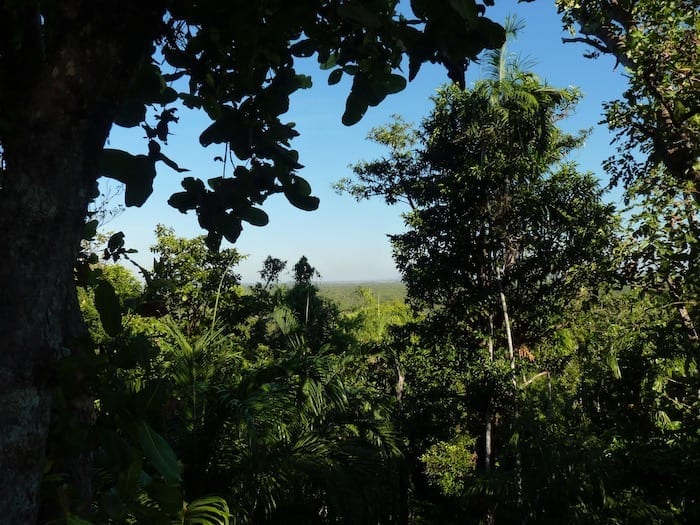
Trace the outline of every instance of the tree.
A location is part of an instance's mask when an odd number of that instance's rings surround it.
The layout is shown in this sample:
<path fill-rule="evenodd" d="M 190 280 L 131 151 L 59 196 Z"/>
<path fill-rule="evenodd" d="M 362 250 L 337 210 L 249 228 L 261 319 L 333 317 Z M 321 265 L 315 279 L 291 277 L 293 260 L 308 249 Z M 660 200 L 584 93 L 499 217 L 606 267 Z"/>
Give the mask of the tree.
<path fill-rule="evenodd" d="M 700 13 L 695 0 L 588 0 L 582 1 L 556 0 L 565 24 L 575 36 L 571 38 L 564 38 L 564 42 L 583 42 L 594 49 L 590 55 L 611 54 L 629 73 L 630 84 L 622 99 L 606 104 L 605 116 L 610 129 L 617 133 L 619 157 L 608 160 L 608 168 L 615 180 L 622 180 L 628 183 L 639 178 L 646 178 L 656 166 L 663 165 L 680 185 L 690 181 L 695 189 L 700 180 L 700 80 Z M 635 154 L 636 150 L 642 153 L 641 161 Z"/>
<path fill-rule="evenodd" d="M 348 74 L 353 80 L 343 120 L 347 125 L 358 121 L 367 109 L 405 86 L 406 80 L 393 72 L 407 55 L 411 80 L 425 61 L 444 64 L 451 78 L 461 83 L 466 65 L 485 47 L 499 46 L 504 36 L 501 27 L 482 16 L 484 9 L 473 0 L 454 2 L 412 1 L 414 20 L 397 15 L 397 0 L 329 0 L 303 3 L 280 1 L 191 2 L 186 0 L 126 1 L 120 0 L 48 2 L 3 0 L 0 4 L 0 236 L 4 256 L 0 285 L 4 298 L 0 312 L 0 382 L 0 418 L 3 422 L 0 461 L 2 504 L 0 511 L 7 522 L 34 523 L 52 393 L 52 372 L 63 348 L 74 348 L 82 332 L 72 273 L 89 200 L 94 197 L 99 173 L 126 183 L 126 205 L 139 205 L 149 196 L 157 165 L 184 170 L 162 152 L 170 129 L 177 121 L 174 101 L 204 111 L 213 122 L 199 137 L 201 145 L 226 144 L 226 161 L 234 155 L 247 165 L 237 165 L 233 178 L 211 178 L 208 190 L 200 179 L 189 177 L 183 181 L 184 191 L 173 196 L 169 202 L 181 211 L 196 210 L 200 224 L 209 231 L 209 244 L 216 247 L 221 239 L 236 240 L 243 221 L 262 226 L 268 218 L 258 207 L 270 194 L 283 193 L 294 206 L 309 210 L 318 206 L 307 182 L 295 173 L 301 166 L 288 141 L 297 133 L 278 117 L 287 111 L 290 93 L 310 85 L 309 78 L 296 74 L 294 59 L 315 54 L 321 66 L 331 69 L 331 83 Z M 142 126 L 148 139 L 144 155 L 103 148 L 112 125 Z"/>
<path fill-rule="evenodd" d="M 268 255 L 263 263 L 263 268 L 259 272 L 261 279 L 264 281 L 261 285 L 262 290 L 268 290 L 270 286 L 279 282 L 279 277 L 281 273 L 286 267 L 287 262 L 277 258 Z"/>
<path fill-rule="evenodd" d="M 231 321 L 241 309 L 241 289 L 239 285 L 239 277 L 233 270 L 243 257 L 234 249 L 226 249 L 214 251 L 207 248 L 204 235 L 190 239 L 177 237 L 172 230 L 159 225 L 156 230 L 156 243 L 150 250 L 155 254 L 153 269 L 148 276 L 149 283 L 145 303 L 157 303 L 161 309 L 182 324 L 187 334 L 200 333 L 208 330 L 210 325 L 218 320 Z"/>
<path fill-rule="evenodd" d="M 459 356 L 472 366 L 454 375 L 468 398 L 467 410 L 480 415 L 454 425 L 466 436 L 453 438 L 460 443 L 478 443 L 478 468 L 487 480 L 507 474 L 513 500 L 507 501 L 508 491 L 484 510 L 491 520 L 495 511 L 525 516 L 528 511 L 517 439 L 509 440 L 519 432 L 519 402 L 528 379 L 520 379 L 521 373 L 542 373 L 530 363 L 536 358 L 529 349 L 554 329 L 567 305 L 586 286 L 596 282 L 590 270 L 605 260 L 615 223 L 611 207 L 601 202 L 602 191 L 593 175 L 579 173 L 565 156 L 583 140 L 563 133 L 557 126 L 579 96 L 574 90 L 558 90 L 541 83 L 535 75 L 500 65 L 500 57 L 494 57 L 496 77 L 479 82 L 469 91 L 446 87 L 435 96 L 435 108 L 417 131 L 400 121 L 373 132 L 372 138 L 392 149 L 388 158 L 355 166 L 359 183 L 346 182 L 342 185 L 358 196 L 383 195 L 389 204 L 401 199 L 411 207 L 405 217 L 407 232 L 391 236 L 395 260 L 407 287 L 409 303 L 428 316 L 422 328 L 422 343 Z M 502 436 L 496 436 L 493 428 L 496 420 L 501 420 Z M 485 490 L 482 504 L 495 489 L 494 485 Z M 411 370 L 406 371 L 407 383 L 415 379 Z M 452 440 L 443 450 L 452 450 Z M 435 463 L 434 454 L 425 456 Z"/>

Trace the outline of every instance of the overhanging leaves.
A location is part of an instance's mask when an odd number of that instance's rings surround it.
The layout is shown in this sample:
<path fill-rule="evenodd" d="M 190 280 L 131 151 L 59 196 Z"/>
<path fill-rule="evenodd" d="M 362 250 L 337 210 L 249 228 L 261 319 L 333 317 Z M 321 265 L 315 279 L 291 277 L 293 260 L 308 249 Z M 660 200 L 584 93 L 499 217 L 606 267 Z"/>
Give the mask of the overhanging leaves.
<path fill-rule="evenodd" d="M 145 155 L 134 155 L 122 150 L 108 148 L 103 151 L 99 167 L 99 175 L 114 179 L 125 184 L 125 206 L 142 206 L 153 191 L 153 183 L 156 173 L 154 160 Z"/>

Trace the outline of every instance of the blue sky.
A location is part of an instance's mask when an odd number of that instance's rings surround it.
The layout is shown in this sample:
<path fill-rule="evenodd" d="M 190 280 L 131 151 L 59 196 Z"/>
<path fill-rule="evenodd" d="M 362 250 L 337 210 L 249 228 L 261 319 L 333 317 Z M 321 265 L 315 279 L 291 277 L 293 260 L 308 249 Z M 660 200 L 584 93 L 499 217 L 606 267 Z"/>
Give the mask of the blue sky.
<path fill-rule="evenodd" d="M 314 62 L 300 65 L 300 70 L 313 75 L 314 87 L 294 94 L 286 120 L 295 122 L 301 135 L 291 145 L 300 152 L 300 162 L 306 167 L 299 171 L 311 184 L 322 205 L 313 213 L 297 210 L 280 195 L 269 198 L 264 207 L 270 217 L 270 224 L 261 228 L 246 225 L 235 247 L 249 257 L 237 268 L 244 282 L 256 281 L 264 257 L 271 255 L 288 261 L 290 267 L 304 254 L 318 270 L 324 281 L 398 280 L 386 234 L 403 231 L 400 206 L 388 207 L 380 200 L 357 203 L 350 197 L 337 195 L 331 188 L 332 183 L 351 174 L 350 165 L 362 160 L 370 160 L 385 154 L 382 149 L 366 140 L 367 133 L 373 127 L 389 122 L 392 114 L 401 114 L 407 121 L 418 122 L 431 110 L 430 96 L 448 79 L 442 69 L 427 64 L 404 92 L 388 97 L 380 106 L 370 109 L 362 121 L 350 128 L 340 122 L 349 83 L 327 86 L 327 72 L 318 71 Z M 622 68 L 614 69 L 615 61 L 606 56 L 593 60 L 582 57 L 587 48 L 580 44 L 562 44 L 563 29 L 553 0 L 544 0 L 523 4 L 510 0 L 500 0 L 486 15 L 502 23 L 508 14 L 516 14 L 525 20 L 526 28 L 510 46 L 510 50 L 534 62 L 531 69 L 554 87 L 577 86 L 585 96 L 574 115 L 561 124 L 567 131 L 594 128 L 584 148 L 572 156 L 583 170 L 591 171 L 607 182 L 600 163 L 611 154 L 610 133 L 601 125 L 602 102 L 618 98 L 626 86 Z M 172 227 L 179 236 L 191 237 L 202 233 L 194 214 L 182 214 L 166 205 L 168 197 L 180 189 L 181 175 L 161 165 L 154 186 L 154 193 L 142 208 L 130 208 L 105 226 L 106 231 L 124 231 L 128 246 L 139 250 L 134 259 L 149 267 L 153 256 L 148 249 L 154 242 L 154 227 L 160 223 Z M 163 152 L 191 172 L 187 174 L 204 180 L 221 175 L 221 163 L 212 162 L 214 157 L 223 153 L 223 146 L 200 147 L 198 135 L 207 125 L 206 118 L 196 112 L 180 111 L 180 121 Z M 141 130 L 115 128 L 110 138 L 110 147 L 119 147 L 134 153 L 145 153 L 146 144 Z M 479 64 L 472 64 L 467 74 L 468 84 L 481 76 Z"/>

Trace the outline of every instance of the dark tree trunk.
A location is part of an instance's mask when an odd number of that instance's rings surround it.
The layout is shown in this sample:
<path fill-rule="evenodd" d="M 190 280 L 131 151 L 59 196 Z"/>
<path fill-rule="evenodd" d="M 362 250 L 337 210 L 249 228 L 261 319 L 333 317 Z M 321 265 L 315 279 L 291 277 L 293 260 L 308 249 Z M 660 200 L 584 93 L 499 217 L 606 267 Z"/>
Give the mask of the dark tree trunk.
<path fill-rule="evenodd" d="M 28 1 L 26 11 L 6 13 L 0 4 L 0 18 L 22 27 L 18 43 L 0 35 L 0 76 L 3 82 L 0 94 L 0 140 L 5 166 L 0 188 L 0 245 L 3 257 L 0 273 L 0 489 L 0 514 L 2 522 L 16 525 L 35 524 L 57 360 L 69 350 L 62 346 L 75 335 L 76 326 L 64 327 L 65 315 L 75 303 L 73 272 L 89 198 L 96 184 L 98 161 L 113 118 L 137 66 L 150 56 L 152 40 L 157 34 L 163 13 L 155 8 L 140 8 L 131 2 L 90 2 L 66 0 L 55 4 L 50 16 L 40 17 L 37 4 Z M 6 79 L 16 77 L 14 85 Z"/>

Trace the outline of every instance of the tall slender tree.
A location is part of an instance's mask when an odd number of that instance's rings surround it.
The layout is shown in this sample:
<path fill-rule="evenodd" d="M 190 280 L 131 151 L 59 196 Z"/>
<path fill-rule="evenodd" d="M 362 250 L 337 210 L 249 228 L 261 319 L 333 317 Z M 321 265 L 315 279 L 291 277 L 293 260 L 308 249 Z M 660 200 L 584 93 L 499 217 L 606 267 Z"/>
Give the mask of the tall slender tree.
<path fill-rule="evenodd" d="M 372 138 L 392 149 L 388 158 L 356 165 L 357 184 L 347 180 L 339 185 L 360 198 L 383 194 L 388 204 L 403 200 L 411 209 L 404 215 L 408 232 L 391 237 L 396 262 L 407 286 L 409 300 L 416 310 L 427 312 L 429 332 L 447 345 L 456 345 L 468 362 L 504 362 L 504 366 L 490 366 L 479 381 L 484 395 L 474 408 L 479 412 L 479 428 L 468 429 L 480 438 L 479 462 L 482 473 L 492 472 L 496 464 L 494 421 L 498 419 L 509 434 L 518 434 L 518 401 L 527 381 L 518 379 L 523 371 L 537 371 L 529 348 L 552 330 L 561 312 L 582 287 L 592 282 L 591 269 L 608 250 L 614 221 L 611 207 L 601 202 L 602 191 L 593 175 L 580 173 L 565 157 L 583 138 L 560 132 L 556 122 L 565 116 L 579 96 L 575 90 L 550 88 L 535 76 L 508 65 L 505 48 L 491 56 L 495 77 L 478 82 L 472 90 L 444 87 L 435 98 L 435 108 L 417 131 L 399 120 L 385 128 L 373 131 Z M 511 469 L 517 512 L 524 518 L 528 512 L 523 490 L 517 446 L 508 451 L 509 435 L 498 436 L 500 471 Z M 485 509 L 489 520 L 496 518 L 494 506 Z M 499 513 L 509 506 L 501 500 Z"/>

